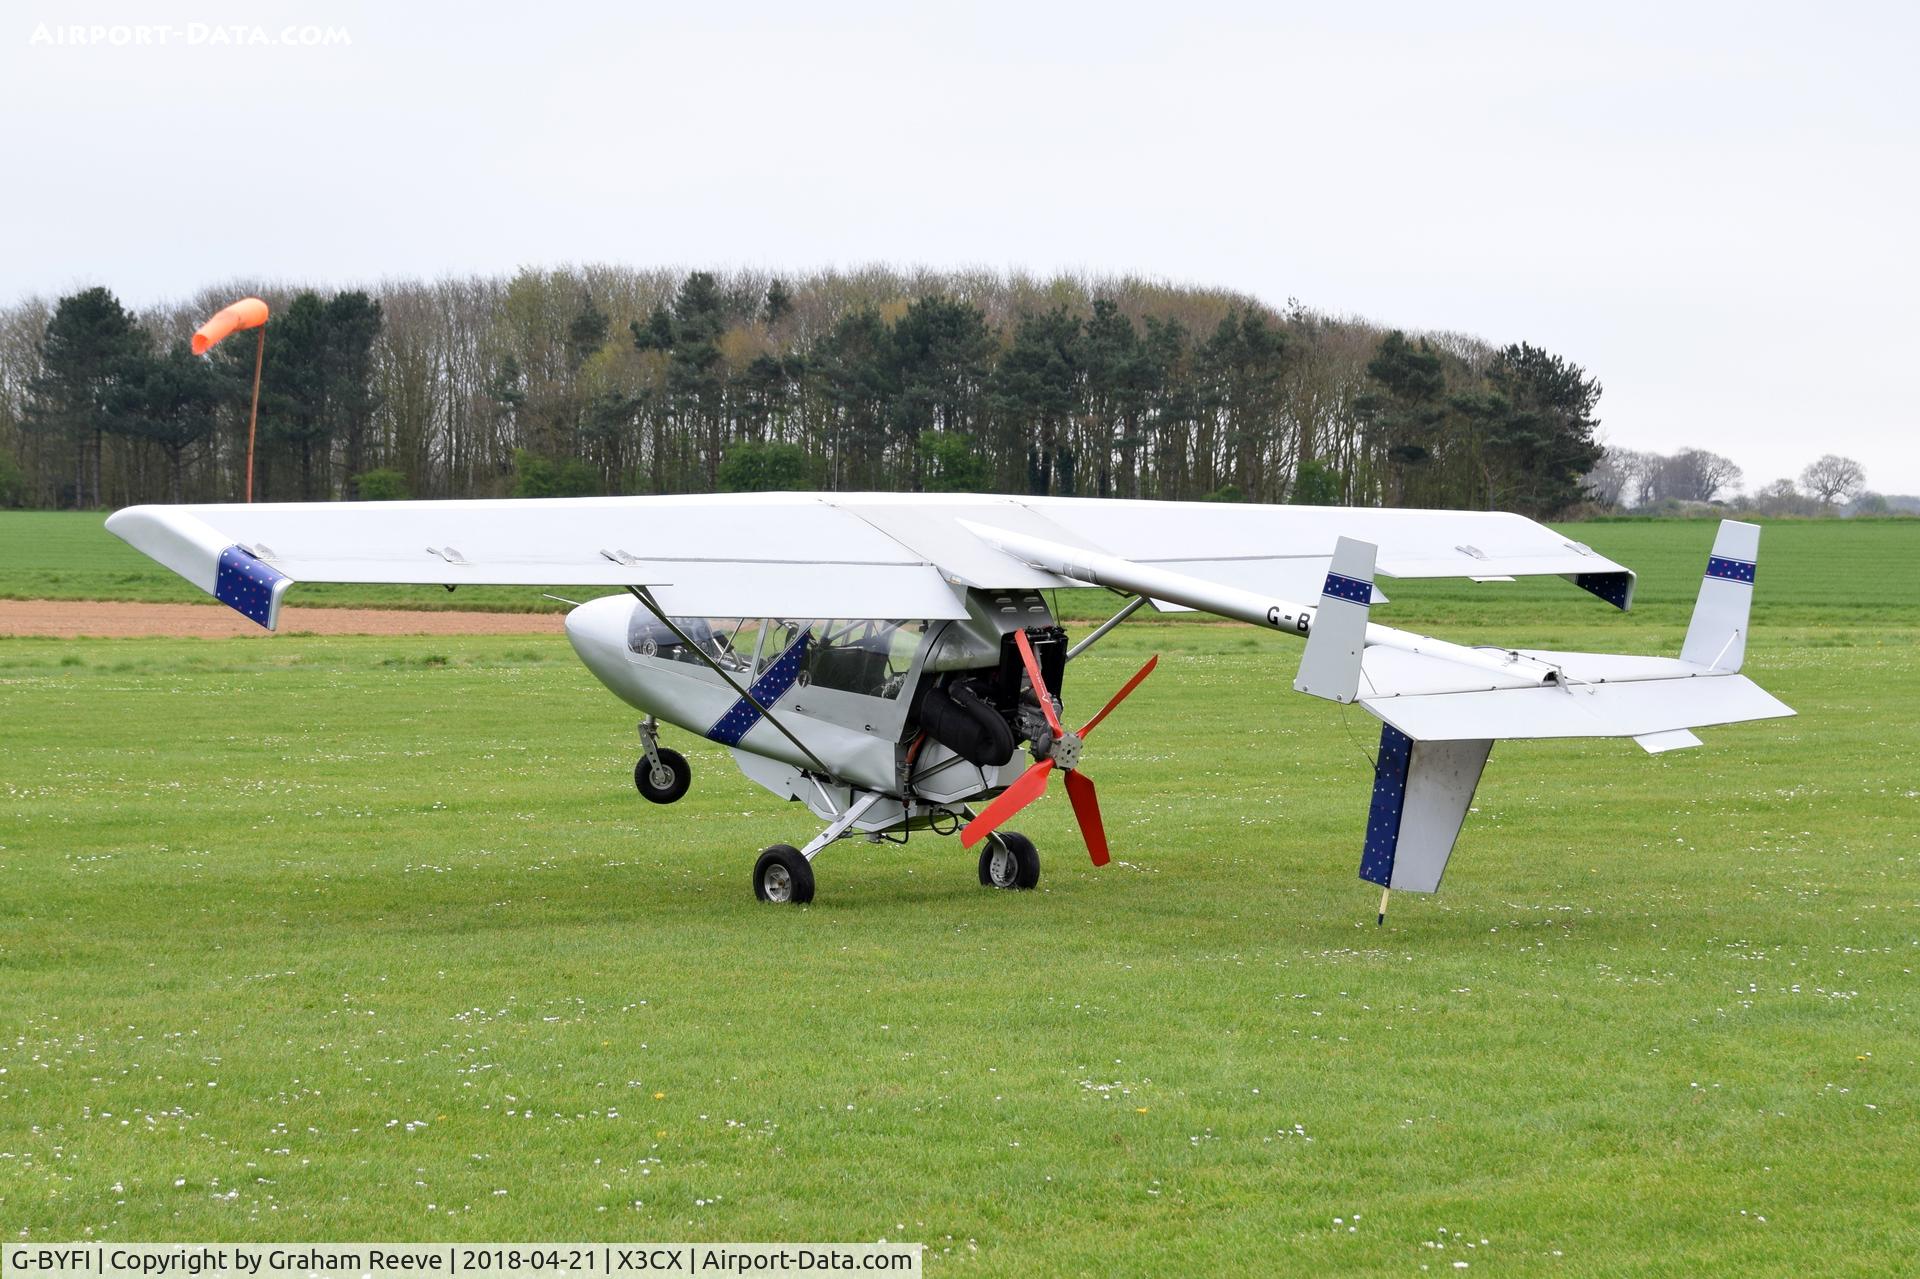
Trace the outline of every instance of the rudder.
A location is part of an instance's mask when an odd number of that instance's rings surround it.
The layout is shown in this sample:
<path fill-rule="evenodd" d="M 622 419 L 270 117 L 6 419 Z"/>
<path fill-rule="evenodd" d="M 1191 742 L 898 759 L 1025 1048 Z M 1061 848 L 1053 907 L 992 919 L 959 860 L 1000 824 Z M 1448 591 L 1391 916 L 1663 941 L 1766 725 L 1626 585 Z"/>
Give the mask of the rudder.
<path fill-rule="evenodd" d="M 1757 552 L 1761 528 L 1755 524 L 1723 519 L 1719 527 L 1682 650 L 1681 658 L 1716 671 L 1738 672 L 1743 661 L 1757 569 Z"/>
<path fill-rule="evenodd" d="M 1383 722 L 1376 768 L 1376 777 L 1359 874 L 1362 879 L 1385 888 L 1431 893 L 1437 890 L 1493 745 L 1492 740 L 1417 741 Z"/>
<path fill-rule="evenodd" d="M 1357 696 L 1368 625 L 1376 552 L 1374 545 L 1341 536 L 1337 541 L 1319 603 L 1316 607 L 1294 684 L 1295 690 L 1340 703 L 1351 703 Z"/>

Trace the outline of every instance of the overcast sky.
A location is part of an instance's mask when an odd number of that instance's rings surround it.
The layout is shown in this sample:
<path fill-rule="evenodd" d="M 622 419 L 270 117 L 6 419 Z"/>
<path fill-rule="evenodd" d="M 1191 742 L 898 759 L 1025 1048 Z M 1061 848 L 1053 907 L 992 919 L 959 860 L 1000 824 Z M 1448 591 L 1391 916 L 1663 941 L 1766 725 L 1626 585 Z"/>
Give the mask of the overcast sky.
<path fill-rule="evenodd" d="M 103 284 L 141 305 L 239 275 L 342 283 L 586 261 L 801 269 L 870 261 L 1126 272 L 1225 286 L 1392 324 L 1535 342 L 1582 364 L 1604 381 L 1604 436 L 1629 448 L 1707 447 L 1734 457 L 1754 488 L 1832 450 L 1861 459 L 1875 490 L 1920 493 L 1914 358 L 1920 270 L 1920 27 L 1914 6 L 1321 4 L 977 5 L 694 4 L 68 3 L 16 0 L 0 23 L 0 78 L 9 180 L 0 212 L 0 297 Z"/>

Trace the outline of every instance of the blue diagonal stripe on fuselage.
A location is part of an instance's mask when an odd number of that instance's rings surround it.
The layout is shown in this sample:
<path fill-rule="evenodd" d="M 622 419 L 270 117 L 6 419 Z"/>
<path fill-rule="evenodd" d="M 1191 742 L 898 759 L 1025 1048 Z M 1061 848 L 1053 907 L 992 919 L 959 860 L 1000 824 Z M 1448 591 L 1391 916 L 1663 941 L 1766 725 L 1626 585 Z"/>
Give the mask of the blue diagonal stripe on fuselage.
<path fill-rule="evenodd" d="M 763 717 L 754 702 L 769 708 L 793 686 L 802 668 L 811 636 L 805 631 L 749 686 L 752 700 L 742 697 L 704 733 L 710 740 L 730 746 L 736 746 Z"/>

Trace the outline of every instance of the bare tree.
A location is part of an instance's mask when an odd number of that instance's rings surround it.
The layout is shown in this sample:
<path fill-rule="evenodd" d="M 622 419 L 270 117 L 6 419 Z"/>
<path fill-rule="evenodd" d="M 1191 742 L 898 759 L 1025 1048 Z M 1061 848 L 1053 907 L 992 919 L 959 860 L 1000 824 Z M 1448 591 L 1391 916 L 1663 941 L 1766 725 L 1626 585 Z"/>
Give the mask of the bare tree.
<path fill-rule="evenodd" d="M 1817 514 L 1819 509 L 1816 503 L 1800 492 L 1792 480 L 1787 478 L 1780 478 L 1759 489 L 1753 496 L 1753 507 L 1762 514 L 1770 516 L 1801 516 Z"/>
<path fill-rule="evenodd" d="M 1699 500 L 1712 502 L 1723 490 L 1736 487 L 1743 477 L 1742 469 L 1728 458 L 1705 450 L 1688 449 L 1682 451 L 1681 456 L 1687 459 L 1699 478 L 1700 492 Z"/>
<path fill-rule="evenodd" d="M 1737 486 L 1744 473 L 1739 466 L 1726 457 L 1699 448 L 1685 448 L 1669 457 L 1652 457 L 1650 461 L 1646 498 L 1650 503 L 1666 500 L 1710 502 L 1723 490 Z"/>
<path fill-rule="evenodd" d="M 1865 481 L 1864 470 L 1856 460 L 1828 453 L 1805 468 L 1800 475 L 1800 484 L 1825 506 L 1832 507 L 1863 489 Z"/>
<path fill-rule="evenodd" d="M 1627 476 L 1627 483 L 1621 502 L 1626 509 L 1632 509 L 1649 504 L 1653 500 L 1652 493 L 1655 471 L 1664 460 L 1660 455 L 1645 451 L 1623 450 L 1621 454 L 1621 465 Z"/>
<path fill-rule="evenodd" d="M 1593 501 L 1611 511 L 1628 507 L 1640 482 L 1640 461 L 1638 453 L 1607 445 L 1597 465 L 1582 479 L 1582 484 Z"/>

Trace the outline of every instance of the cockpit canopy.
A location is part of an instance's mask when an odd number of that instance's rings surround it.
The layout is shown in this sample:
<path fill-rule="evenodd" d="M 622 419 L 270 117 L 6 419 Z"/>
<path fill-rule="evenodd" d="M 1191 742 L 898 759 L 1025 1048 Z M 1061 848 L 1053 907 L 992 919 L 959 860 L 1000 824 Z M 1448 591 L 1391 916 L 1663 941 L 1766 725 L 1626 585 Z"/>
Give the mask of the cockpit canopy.
<path fill-rule="evenodd" d="M 806 634 L 808 644 L 798 683 L 805 686 L 892 700 L 899 697 L 906 686 L 925 631 L 925 622 L 915 620 L 710 619 L 689 617 L 671 619 L 690 644 L 643 608 L 635 607 L 628 626 L 628 647 L 635 656 L 708 665 L 708 659 L 749 682 Z"/>
<path fill-rule="evenodd" d="M 896 699 L 904 689 L 925 630 L 924 621 L 869 620 L 865 621 L 816 621 L 808 623 L 809 648 L 802 678 L 807 685 L 885 699 Z"/>

